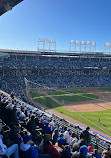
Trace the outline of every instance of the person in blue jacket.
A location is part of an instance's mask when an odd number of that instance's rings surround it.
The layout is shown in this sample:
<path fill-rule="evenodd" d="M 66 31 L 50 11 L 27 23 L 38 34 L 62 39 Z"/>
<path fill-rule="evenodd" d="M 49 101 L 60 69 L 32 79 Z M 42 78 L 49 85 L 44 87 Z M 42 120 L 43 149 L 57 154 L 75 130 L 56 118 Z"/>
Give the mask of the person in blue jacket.
<path fill-rule="evenodd" d="M 32 145 L 31 147 L 32 139 L 32 135 L 26 135 L 23 137 L 23 141 L 20 146 L 20 157 L 23 158 L 38 158 L 38 154 L 37 149 L 36 151 Z"/>
<path fill-rule="evenodd" d="M 32 137 L 34 136 L 31 135 L 26 135 L 23 137 L 23 141 L 20 145 L 20 157 L 23 158 L 49 158 L 51 157 L 47 154 L 38 154 L 38 151 L 36 150 L 38 150 L 37 147 L 38 146 L 32 146 L 33 140 L 32 142 Z"/>

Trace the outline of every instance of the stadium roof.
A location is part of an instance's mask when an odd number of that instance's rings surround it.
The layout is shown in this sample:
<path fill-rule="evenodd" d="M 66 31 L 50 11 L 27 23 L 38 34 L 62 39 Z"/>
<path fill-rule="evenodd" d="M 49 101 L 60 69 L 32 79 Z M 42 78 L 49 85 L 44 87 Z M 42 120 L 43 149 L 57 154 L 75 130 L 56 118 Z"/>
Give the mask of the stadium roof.
<path fill-rule="evenodd" d="M 6 12 L 12 9 L 12 8 L 24 0 L 0 0 L 0 16 Z"/>

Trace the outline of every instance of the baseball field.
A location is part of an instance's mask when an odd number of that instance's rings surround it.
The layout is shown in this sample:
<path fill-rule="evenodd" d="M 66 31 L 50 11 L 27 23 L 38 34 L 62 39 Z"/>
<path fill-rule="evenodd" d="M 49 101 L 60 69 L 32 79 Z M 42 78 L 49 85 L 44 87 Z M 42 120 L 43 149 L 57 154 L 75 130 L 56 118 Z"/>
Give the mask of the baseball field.
<path fill-rule="evenodd" d="M 111 88 L 109 87 L 107 88 L 81 88 L 77 89 L 73 88 L 69 89 L 41 89 L 43 90 L 33 89 L 29 90 L 29 93 L 32 98 L 37 104 L 37 105 L 45 107 L 48 109 L 52 109 L 59 112 L 60 113 L 68 116 L 74 119 L 74 120 L 78 120 L 78 121 L 106 134 L 110 136 L 111 136 Z"/>

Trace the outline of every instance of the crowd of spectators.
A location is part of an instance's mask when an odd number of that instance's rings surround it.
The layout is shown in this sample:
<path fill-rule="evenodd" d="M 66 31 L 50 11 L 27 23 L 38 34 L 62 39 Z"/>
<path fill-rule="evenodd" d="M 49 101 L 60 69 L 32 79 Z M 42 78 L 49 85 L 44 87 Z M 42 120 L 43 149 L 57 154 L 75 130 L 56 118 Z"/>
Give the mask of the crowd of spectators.
<path fill-rule="evenodd" d="M 15 54 L 17 55 L 9 55 L 0 62 L 0 85 L 1 89 L 9 93 L 12 91 L 10 90 L 14 91 L 16 96 L 22 98 L 20 99 L 24 99 L 24 90 L 26 86 L 24 81 L 24 77 L 31 81 L 44 86 L 56 88 L 62 88 L 83 87 L 110 87 L 111 85 L 111 70 L 109 69 L 104 69 L 104 67 L 111 67 L 111 61 L 110 57 L 100 57 L 71 57 L 53 56 L 27 55 L 19 55 Z M 89 68 L 89 67 L 93 67 L 94 68 Z"/>
<path fill-rule="evenodd" d="M 34 109 L 28 106 L 27 107 L 27 103 L 21 102 L 18 99 L 17 100 L 12 92 L 10 96 L 2 93 L 0 95 L 0 158 L 7 158 L 13 155 L 16 158 L 70 158 L 84 158 L 88 157 L 99 158 L 110 158 L 111 156 L 111 151 L 110 146 L 105 152 L 104 150 L 101 154 L 100 152 L 97 148 L 93 148 L 91 141 L 91 136 L 89 132 L 90 127 L 86 127 L 86 129 L 81 132 L 80 137 L 65 126 L 59 126 L 59 125 L 53 117 L 49 117 L 43 112 L 38 109 Z"/>
<path fill-rule="evenodd" d="M 47 87 L 59 88 L 63 88 L 82 87 L 110 87 L 111 85 L 111 75 L 107 71 L 95 70 L 90 70 L 86 71 L 80 70 L 67 71 L 53 70 L 38 70 L 34 71 L 22 70 L 7 70 L 9 71 L 2 72 L 0 75 L 0 81 L 1 89 L 9 93 L 10 93 L 12 89 L 14 91 L 16 96 L 20 96 L 22 100 L 23 96 L 23 89 L 27 88 L 26 87 L 24 80 L 24 76 L 28 80 Z M 30 86 L 29 84 L 28 86 Z"/>
<path fill-rule="evenodd" d="M 89 57 L 66 57 L 50 56 L 45 56 L 25 55 L 11 55 L 2 61 L 2 67 L 18 67 L 16 68 L 22 67 L 41 68 L 39 67 L 52 68 L 68 68 L 72 69 L 75 68 L 92 67 L 100 67 L 98 68 L 107 67 L 111 67 L 111 59 L 109 58 L 105 58 Z"/>

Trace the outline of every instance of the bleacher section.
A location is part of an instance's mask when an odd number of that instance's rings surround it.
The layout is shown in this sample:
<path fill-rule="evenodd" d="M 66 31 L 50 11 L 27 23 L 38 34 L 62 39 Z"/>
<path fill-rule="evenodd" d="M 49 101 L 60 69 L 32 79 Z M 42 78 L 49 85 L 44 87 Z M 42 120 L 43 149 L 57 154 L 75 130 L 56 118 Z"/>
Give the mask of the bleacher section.
<path fill-rule="evenodd" d="M 50 121 L 51 119 L 55 121 L 55 123 L 61 127 L 62 129 L 65 126 L 66 127 L 72 130 L 70 131 L 76 133 L 76 135 L 78 135 L 78 137 L 80 137 L 80 133 L 85 129 L 85 127 L 78 124 L 73 124 L 51 113 L 47 112 L 48 111 L 44 109 L 44 111 L 40 110 L 40 109 L 29 104 L 24 102 L 19 99 L 15 98 L 17 102 L 18 101 L 21 104 L 19 105 L 24 105 L 32 111 L 36 111 L 39 112 L 39 116 L 40 115 L 44 114 Z M 102 136 L 102 135 L 91 130 L 90 131 L 90 135 L 91 133 L 92 140 L 91 144 L 94 146 L 96 146 L 100 149 L 103 150 L 107 150 L 107 149 L 111 144 L 111 139 L 107 138 L 108 137 Z M 10 95 L 5 92 L 0 90 L 0 94 L 4 94 L 5 96 L 6 97 L 10 98 Z M 6 125 L 4 122 L 3 124 L 6 126 Z M 10 129 L 8 126 L 8 130 Z"/>
<path fill-rule="evenodd" d="M 0 81 L 1 89 L 9 93 L 10 93 L 11 90 L 15 91 L 15 95 L 19 96 L 23 98 L 23 90 L 25 87 L 24 81 L 24 77 L 25 77 L 29 80 L 35 82 L 44 86 L 53 87 L 61 87 L 65 88 L 78 87 L 110 87 L 111 85 L 111 58 L 109 57 L 101 56 L 103 57 L 85 56 L 69 56 L 47 55 L 42 55 L 34 53 L 28 53 L 26 54 L 21 52 L 21 55 L 20 53 L 14 54 L 16 53 L 7 53 L 7 52 L 3 54 L 8 54 L 7 56 L 0 61 L 0 76 L 1 80 Z"/>

